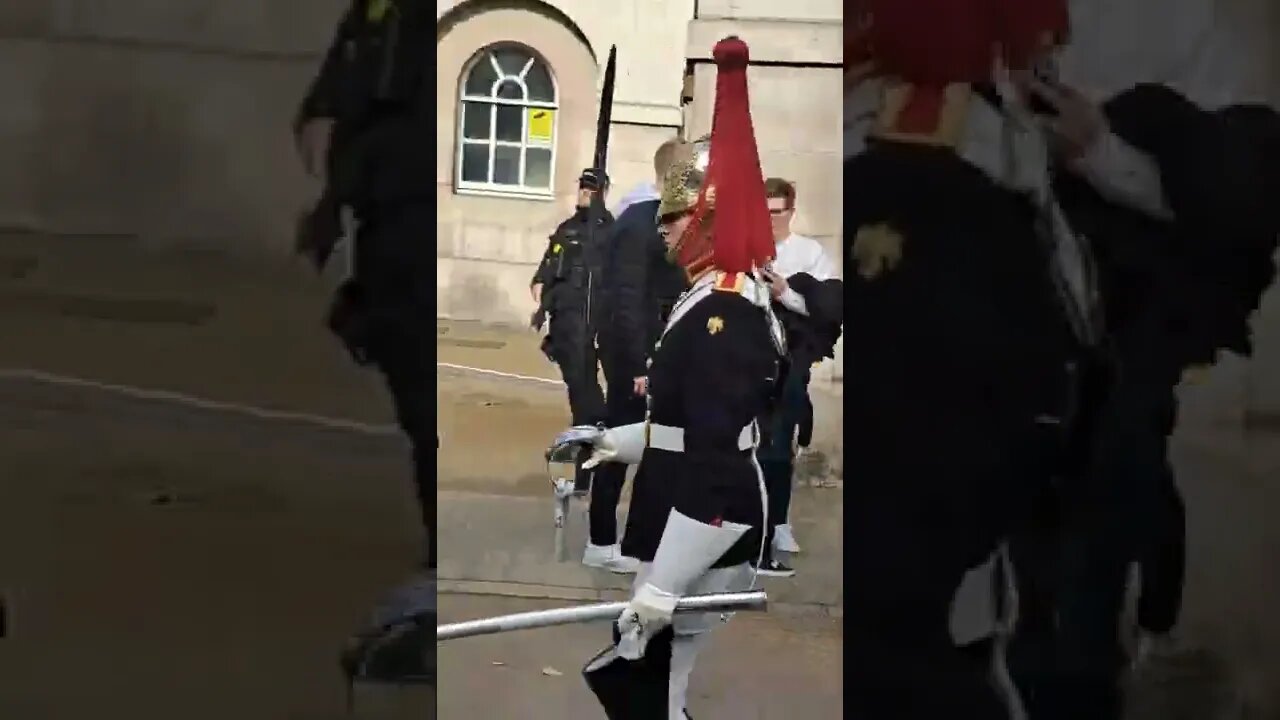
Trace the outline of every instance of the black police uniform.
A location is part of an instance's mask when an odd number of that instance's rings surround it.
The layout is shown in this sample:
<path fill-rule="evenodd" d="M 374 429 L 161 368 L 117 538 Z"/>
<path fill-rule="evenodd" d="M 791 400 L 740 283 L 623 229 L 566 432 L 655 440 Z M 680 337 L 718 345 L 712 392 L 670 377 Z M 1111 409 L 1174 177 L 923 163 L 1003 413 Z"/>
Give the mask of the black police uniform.
<path fill-rule="evenodd" d="M 543 286 L 542 306 L 550 315 L 548 335 L 544 348 L 548 357 L 558 364 L 567 387 L 573 424 L 595 424 L 604 421 L 604 396 L 598 381 L 598 361 L 594 334 L 598 327 L 601 274 L 597 251 L 589 242 L 598 246 L 604 242 L 614 219 L 603 209 L 594 233 L 588 239 L 589 207 L 578 207 L 572 216 L 561 223 L 550 237 L 548 246 L 531 282 Z M 589 311 L 595 318 L 588 318 Z"/>
<path fill-rule="evenodd" d="M 647 364 L 653 354 L 653 348 L 678 297 L 689 286 L 683 270 L 667 260 L 665 244 L 659 234 L 657 220 L 658 200 L 637 202 L 628 207 L 617 220 L 604 247 L 604 294 L 602 304 L 605 319 L 598 332 L 601 362 L 606 382 L 606 424 L 612 427 L 643 421 L 645 413 L 645 397 L 634 392 L 634 379 L 648 375 Z M 617 509 L 625 480 L 626 466 L 620 463 L 605 463 L 598 467 L 594 477 L 589 512 L 590 542 L 595 545 L 611 545 L 617 542 Z"/>
<path fill-rule="evenodd" d="M 357 357 L 374 364 L 383 375 L 393 397 L 398 421 L 412 445 L 415 484 L 423 523 L 428 533 L 428 567 L 435 567 L 434 409 L 429 405 L 434 395 L 434 250 L 430 242 L 435 224 L 435 151 L 430 129 L 435 121 L 434 84 L 428 76 L 434 19 L 423 0 L 395 0 L 387 3 L 356 0 L 344 17 L 321 68 L 299 110 L 296 127 L 315 117 L 336 119 L 328 160 L 330 192 L 353 210 L 358 224 L 353 277 L 340 293 L 336 308 L 344 341 Z"/>

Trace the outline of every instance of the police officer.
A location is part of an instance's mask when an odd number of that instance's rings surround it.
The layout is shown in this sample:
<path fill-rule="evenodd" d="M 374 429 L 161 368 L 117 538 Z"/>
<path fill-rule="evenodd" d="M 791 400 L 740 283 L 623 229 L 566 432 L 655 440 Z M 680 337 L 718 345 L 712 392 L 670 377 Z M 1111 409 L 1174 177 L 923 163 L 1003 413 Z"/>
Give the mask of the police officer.
<path fill-rule="evenodd" d="M 412 445 L 415 484 L 423 524 L 427 530 L 426 568 L 436 568 L 433 410 L 428 403 L 434 392 L 432 327 L 434 314 L 434 255 L 426 240 L 434 227 L 434 143 L 428 131 L 434 122 L 434 86 L 426 78 L 434 20 L 421 0 L 353 0 L 297 115 L 293 130 L 307 171 L 326 180 L 326 193 L 353 212 L 357 223 L 354 276 L 341 288 L 331 311 L 330 325 L 359 362 L 375 366 L 382 374 L 394 400 L 398 422 Z"/>
<path fill-rule="evenodd" d="M 559 225 L 550 237 L 547 249 L 531 281 L 531 292 L 539 307 L 538 315 L 550 315 L 548 334 L 542 349 L 559 366 L 568 390 L 570 408 L 574 424 L 596 424 L 604 420 L 604 397 L 598 381 L 598 363 L 594 337 L 600 292 L 601 275 L 597 249 L 603 242 L 613 220 L 612 215 L 601 206 L 595 231 L 588 232 L 592 202 L 603 203 L 603 196 L 608 187 L 608 178 L 588 168 L 580 175 L 577 205 L 574 214 Z M 579 487 L 584 487 L 583 471 L 579 470 Z M 540 327 L 542 317 L 536 317 L 533 324 Z"/>

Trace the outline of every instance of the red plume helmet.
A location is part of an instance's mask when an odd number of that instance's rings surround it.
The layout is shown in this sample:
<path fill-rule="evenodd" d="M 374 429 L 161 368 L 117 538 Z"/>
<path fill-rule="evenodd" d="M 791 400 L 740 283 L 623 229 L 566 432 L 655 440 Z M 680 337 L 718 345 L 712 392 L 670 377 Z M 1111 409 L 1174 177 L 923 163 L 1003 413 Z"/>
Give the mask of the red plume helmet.
<path fill-rule="evenodd" d="M 1069 10 L 1064 0 L 1000 0 L 998 4 L 1001 16 L 999 37 L 1007 67 L 1021 69 L 1037 61 L 1041 55 L 1065 44 L 1068 40 L 1070 27 Z"/>
<path fill-rule="evenodd" d="M 919 85 L 944 85 L 952 83 L 977 83 L 991 80 L 995 61 L 1002 54 L 1014 68 L 1032 59 L 1036 53 L 1065 41 L 1069 25 L 1068 0 L 846 0 L 846 18 L 857 19 L 852 28 L 846 26 L 846 32 L 864 36 L 852 46 L 856 57 L 860 55 L 874 59 L 881 74 Z"/>
<path fill-rule="evenodd" d="M 715 212 L 712 224 L 712 264 L 721 271 L 732 273 L 748 272 L 767 263 L 775 253 L 762 170 L 750 112 L 747 74 L 749 47 L 739 38 L 732 36 L 718 42 L 713 51 L 717 72 L 716 91 L 706 178 L 698 198 L 688 232 L 697 233 L 710 212 Z M 687 255 L 696 254 L 697 241 L 688 237 Z"/>
<path fill-rule="evenodd" d="M 893 123 L 896 132 L 929 135 L 940 131 L 949 85 L 992 82 L 998 59 L 1011 69 L 1023 69 L 1040 54 L 1065 40 L 1068 24 L 1067 0 L 846 0 L 846 18 L 853 18 L 853 27 L 846 26 L 846 64 L 871 63 L 874 73 L 891 80 L 908 91 Z"/>

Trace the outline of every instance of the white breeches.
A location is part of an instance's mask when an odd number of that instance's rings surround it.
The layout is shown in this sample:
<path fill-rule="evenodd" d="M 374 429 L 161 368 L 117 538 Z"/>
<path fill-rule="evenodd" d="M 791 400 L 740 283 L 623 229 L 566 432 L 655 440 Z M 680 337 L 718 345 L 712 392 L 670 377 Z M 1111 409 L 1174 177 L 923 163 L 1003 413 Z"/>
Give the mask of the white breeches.
<path fill-rule="evenodd" d="M 694 614 L 677 614 L 673 619 L 674 637 L 672 643 L 669 686 L 669 720 L 684 720 L 690 678 L 698 655 L 709 639 L 708 633 L 722 622 L 722 615 L 717 613 L 698 613 Z M 738 566 L 710 570 L 691 585 L 687 595 L 699 595 L 726 592 L 745 589 L 752 578 L 750 565 L 743 564 Z M 636 576 L 633 588 L 638 588 L 646 581 L 652 568 L 652 563 L 643 563 Z"/>

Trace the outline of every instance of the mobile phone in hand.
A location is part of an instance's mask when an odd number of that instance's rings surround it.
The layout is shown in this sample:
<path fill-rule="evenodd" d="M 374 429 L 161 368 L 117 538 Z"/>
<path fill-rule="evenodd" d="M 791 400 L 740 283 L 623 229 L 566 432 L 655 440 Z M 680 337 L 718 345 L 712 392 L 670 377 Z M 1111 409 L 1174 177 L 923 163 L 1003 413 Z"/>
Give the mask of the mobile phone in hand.
<path fill-rule="evenodd" d="M 1031 90 L 1029 100 L 1029 108 L 1034 114 L 1056 117 L 1059 113 L 1057 107 L 1037 89 L 1035 85 L 1042 85 L 1051 88 L 1060 88 L 1060 78 L 1057 63 L 1053 58 L 1049 57 L 1039 62 L 1033 67 L 1032 72 L 1035 82 Z"/>

